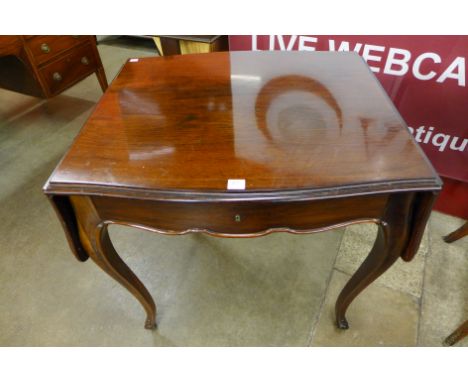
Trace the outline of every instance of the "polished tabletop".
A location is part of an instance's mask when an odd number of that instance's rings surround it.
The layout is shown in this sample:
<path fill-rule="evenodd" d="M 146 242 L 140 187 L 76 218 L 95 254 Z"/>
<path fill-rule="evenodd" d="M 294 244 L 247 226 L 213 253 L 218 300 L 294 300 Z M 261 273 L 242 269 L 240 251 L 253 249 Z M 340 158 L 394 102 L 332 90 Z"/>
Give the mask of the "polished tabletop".
<path fill-rule="evenodd" d="M 440 188 L 440 179 L 409 133 L 406 125 L 382 88 L 361 57 L 354 53 L 336 52 L 222 52 L 217 53 L 129 59 L 106 92 L 67 153 L 46 184 L 46 191 L 147 196 L 156 191 L 219 193 L 233 193 L 297 191 L 320 195 L 321 190 L 328 190 L 326 194 L 361 194 L 366 192 Z M 245 190 L 228 190 L 229 179 L 245 180 Z"/>

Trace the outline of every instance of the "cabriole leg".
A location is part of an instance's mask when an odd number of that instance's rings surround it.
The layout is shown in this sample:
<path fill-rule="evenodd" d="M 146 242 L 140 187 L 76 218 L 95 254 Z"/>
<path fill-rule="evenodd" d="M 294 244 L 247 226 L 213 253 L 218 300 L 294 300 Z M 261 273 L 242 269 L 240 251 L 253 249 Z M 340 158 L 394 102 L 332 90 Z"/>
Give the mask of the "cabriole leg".
<path fill-rule="evenodd" d="M 389 197 L 385 214 L 379 225 L 377 237 L 371 252 L 345 286 L 339 296 L 336 303 L 335 309 L 337 326 L 342 329 L 347 329 L 349 326 L 345 316 L 347 309 L 356 296 L 388 269 L 402 254 L 408 239 L 410 221 L 410 215 L 411 195 L 403 194 L 396 194 Z"/>
<path fill-rule="evenodd" d="M 156 306 L 151 296 L 146 288 L 137 277 L 123 261 L 117 253 L 113 246 L 108 233 L 107 224 L 103 223 L 98 214 L 90 198 L 81 196 L 71 196 L 70 198 L 77 217 L 80 238 L 91 259 L 103 270 L 122 285 L 137 298 L 145 310 L 147 315 L 145 323 L 145 328 L 152 329 L 156 326 Z"/>

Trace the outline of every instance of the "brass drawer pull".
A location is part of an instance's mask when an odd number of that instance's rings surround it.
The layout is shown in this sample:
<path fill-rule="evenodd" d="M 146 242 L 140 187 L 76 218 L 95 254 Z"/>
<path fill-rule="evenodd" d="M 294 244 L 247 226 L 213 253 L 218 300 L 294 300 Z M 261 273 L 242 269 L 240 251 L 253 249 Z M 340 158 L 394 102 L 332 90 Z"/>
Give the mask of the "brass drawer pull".
<path fill-rule="evenodd" d="M 78 35 L 73 35 L 72 37 L 76 39 L 80 38 L 82 36 Z"/>
<path fill-rule="evenodd" d="M 54 72 L 52 78 L 53 76 L 53 80 L 58 82 L 62 80 L 62 75 L 61 77 L 60 73 L 56 72 Z"/>
<path fill-rule="evenodd" d="M 84 55 L 81 59 L 81 63 L 85 65 L 89 65 L 89 59 L 85 56 Z"/>
<path fill-rule="evenodd" d="M 234 219 L 236 222 L 240 222 L 241 220 L 241 218 L 239 214 L 236 214 Z"/>
<path fill-rule="evenodd" d="M 47 53 L 51 52 L 50 51 L 50 46 L 49 48 L 48 44 L 44 43 L 40 45 L 42 46 L 40 47 L 42 52 Z"/>

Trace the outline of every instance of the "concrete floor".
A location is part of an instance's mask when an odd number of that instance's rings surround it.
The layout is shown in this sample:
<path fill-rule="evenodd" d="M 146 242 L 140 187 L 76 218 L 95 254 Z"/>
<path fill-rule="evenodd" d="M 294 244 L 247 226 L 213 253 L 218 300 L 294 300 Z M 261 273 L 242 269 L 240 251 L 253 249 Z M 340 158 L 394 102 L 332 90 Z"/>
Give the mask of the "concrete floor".
<path fill-rule="evenodd" d="M 411 264 L 399 262 L 358 297 L 349 309 L 350 331 L 339 331 L 334 326 L 333 305 L 340 290 L 368 252 L 375 236 L 375 227 L 367 224 L 311 235 L 276 234 L 256 239 L 220 239 L 194 234 L 177 237 L 165 236 L 126 227 L 114 226 L 109 230 L 118 252 L 148 287 L 158 305 L 158 329 L 154 331 L 143 330 L 144 312 L 134 298 L 90 261 L 81 264 L 72 256 L 59 223 L 41 188 L 92 110 L 101 93 L 97 80 L 93 75 L 49 102 L 0 90 L 0 286 L 0 346 L 205 346 L 361 346 L 397 345 L 406 346 L 440 346 L 444 338 L 468 317 L 468 238 L 449 245 L 440 238 L 463 223 L 460 219 L 433 212 L 418 256 Z M 99 49 L 110 82 L 127 58 L 155 55 L 153 49 L 114 42 L 101 43 Z M 468 345 L 467 338 L 457 346 Z"/>

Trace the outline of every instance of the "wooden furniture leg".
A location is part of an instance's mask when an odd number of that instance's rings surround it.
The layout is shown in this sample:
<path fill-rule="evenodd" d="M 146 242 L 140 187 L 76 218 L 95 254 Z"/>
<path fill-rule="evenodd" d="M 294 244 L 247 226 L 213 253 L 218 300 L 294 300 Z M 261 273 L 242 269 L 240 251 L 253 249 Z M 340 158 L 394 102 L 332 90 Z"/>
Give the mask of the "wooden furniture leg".
<path fill-rule="evenodd" d="M 356 296 L 388 269 L 404 252 L 409 238 L 410 224 L 410 216 L 411 198 L 406 195 L 397 194 L 390 196 L 386 210 L 379 225 L 377 237 L 371 252 L 359 268 L 344 287 L 337 300 L 335 308 L 337 326 L 341 329 L 349 329 L 348 321 L 345 316 L 347 309 Z"/>
<path fill-rule="evenodd" d="M 461 340 L 468 335 L 468 320 L 467 320 L 462 324 L 452 333 L 444 340 L 443 344 L 446 346 L 451 346 L 455 344 L 459 341 Z"/>
<path fill-rule="evenodd" d="M 96 74 L 98 80 L 102 90 L 104 92 L 107 90 L 108 86 L 107 78 L 106 77 L 103 67 L 101 67 L 97 69 Z"/>
<path fill-rule="evenodd" d="M 452 333 L 444 340 L 443 344 L 446 346 L 451 346 L 461 340 L 468 335 L 468 320 L 467 320 L 462 324 Z M 468 235 L 468 220 L 464 225 L 459 228 L 451 233 L 442 238 L 447 243 L 451 243 L 460 239 Z"/>
<path fill-rule="evenodd" d="M 114 248 L 109 237 L 107 227 L 108 224 L 101 219 L 91 199 L 85 196 L 71 196 L 70 198 L 76 215 L 80 239 L 82 244 L 89 256 L 95 263 L 136 297 L 146 311 L 147 317 L 145 323 L 145 328 L 152 329 L 156 327 L 156 306 L 151 296 L 146 288 L 137 277 L 123 261 L 117 253 Z"/>
<path fill-rule="evenodd" d="M 464 237 L 468 235 L 468 220 L 464 225 L 459 228 L 451 233 L 442 238 L 447 243 L 451 243 Z"/>

